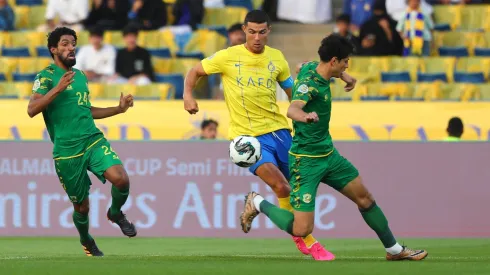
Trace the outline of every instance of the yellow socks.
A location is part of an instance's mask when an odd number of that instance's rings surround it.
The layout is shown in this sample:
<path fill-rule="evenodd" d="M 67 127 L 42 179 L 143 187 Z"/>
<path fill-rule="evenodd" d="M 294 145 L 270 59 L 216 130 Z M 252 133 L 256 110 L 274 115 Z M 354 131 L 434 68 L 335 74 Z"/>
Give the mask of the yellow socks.
<path fill-rule="evenodd" d="M 293 209 L 290 203 L 290 196 L 283 198 L 278 198 L 280 208 L 285 209 L 291 212 L 293 212 Z M 311 234 L 307 236 L 303 239 L 303 240 L 308 248 L 310 248 L 313 244 L 317 242 L 317 241 Z"/>

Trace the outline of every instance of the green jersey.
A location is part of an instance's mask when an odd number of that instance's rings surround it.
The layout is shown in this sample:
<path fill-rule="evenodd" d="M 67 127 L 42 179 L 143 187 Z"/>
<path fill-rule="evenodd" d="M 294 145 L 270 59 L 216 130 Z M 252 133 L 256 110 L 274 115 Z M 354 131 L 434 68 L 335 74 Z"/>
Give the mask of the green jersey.
<path fill-rule="evenodd" d="M 300 155 L 316 157 L 325 156 L 331 153 L 334 150 L 331 136 L 329 132 L 329 124 L 331 115 L 332 103 L 331 98 L 330 81 L 325 79 L 316 72 L 316 68 L 319 62 L 311 62 L 304 65 L 297 77 L 293 89 L 292 101 L 298 100 L 306 103 L 303 109 L 305 113 L 316 112 L 319 118 L 318 123 L 306 123 L 293 121 L 293 125 L 294 135 L 290 152 L 293 155 Z"/>
<path fill-rule="evenodd" d="M 84 153 L 88 147 L 103 136 L 102 132 L 96 127 L 91 111 L 91 106 L 89 98 L 88 80 L 82 71 L 76 69 L 72 69 L 75 73 L 73 78 L 73 82 L 52 101 L 43 112 L 44 121 L 51 140 L 54 144 L 53 153 L 53 158 L 65 158 L 74 157 Z M 43 70 L 36 76 L 33 87 L 33 93 L 38 93 L 44 95 L 56 86 L 66 71 L 53 63 Z"/>

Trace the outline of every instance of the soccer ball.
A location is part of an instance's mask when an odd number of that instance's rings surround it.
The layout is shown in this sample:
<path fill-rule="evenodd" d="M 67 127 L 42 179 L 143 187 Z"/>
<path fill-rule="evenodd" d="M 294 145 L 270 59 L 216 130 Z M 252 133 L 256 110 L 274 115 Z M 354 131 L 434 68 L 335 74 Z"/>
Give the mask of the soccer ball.
<path fill-rule="evenodd" d="M 262 158 L 261 148 L 261 144 L 255 137 L 249 136 L 242 136 L 244 135 L 236 137 L 230 144 L 229 147 L 229 154 L 231 161 L 240 167 L 249 167 L 253 165 L 257 162 Z"/>

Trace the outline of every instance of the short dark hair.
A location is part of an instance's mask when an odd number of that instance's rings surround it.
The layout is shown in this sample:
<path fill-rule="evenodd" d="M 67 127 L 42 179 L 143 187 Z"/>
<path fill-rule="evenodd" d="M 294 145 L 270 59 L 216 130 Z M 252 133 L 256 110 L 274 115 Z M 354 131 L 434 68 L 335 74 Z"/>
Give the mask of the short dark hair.
<path fill-rule="evenodd" d="M 201 126 L 201 130 L 203 130 L 209 126 L 209 125 L 214 124 L 215 124 L 217 128 L 219 125 L 217 121 L 212 119 L 206 119 L 202 121 Z"/>
<path fill-rule="evenodd" d="M 104 36 L 104 32 L 103 28 L 99 27 L 101 26 L 96 25 L 92 27 L 89 30 L 90 37 L 91 36 L 95 36 L 102 37 Z"/>
<path fill-rule="evenodd" d="M 459 137 L 461 137 L 463 133 L 464 127 L 461 118 L 457 117 L 453 117 L 449 120 L 448 124 L 447 131 L 450 136 Z"/>
<path fill-rule="evenodd" d="M 130 24 L 125 27 L 124 26 L 123 32 L 123 36 L 130 35 L 128 34 L 133 34 L 137 36 L 139 32 L 139 28 L 137 26 Z"/>
<path fill-rule="evenodd" d="M 237 23 L 235 24 L 234 24 L 227 29 L 227 32 L 230 33 L 237 31 L 242 31 L 242 25 L 241 23 Z"/>
<path fill-rule="evenodd" d="M 348 57 L 354 52 L 354 47 L 347 39 L 336 34 L 331 34 L 323 39 L 319 48 L 318 52 L 321 62 L 328 62 L 334 57 L 338 59 L 339 61 Z"/>
<path fill-rule="evenodd" d="M 48 51 L 49 51 L 52 58 L 54 58 L 54 56 L 52 52 L 51 53 L 51 48 L 56 48 L 61 39 L 62 36 L 66 35 L 70 35 L 74 37 L 76 43 L 77 39 L 77 35 L 75 31 L 69 28 L 65 27 L 58 27 L 50 33 L 48 35 L 47 43 Z"/>
<path fill-rule="evenodd" d="M 345 22 L 346 24 L 350 24 L 351 20 L 350 17 L 351 16 L 347 14 L 343 14 L 341 15 L 336 18 L 336 22 L 338 23 L 339 22 Z"/>
<path fill-rule="evenodd" d="M 270 26 L 271 22 L 271 21 L 267 13 L 261 10 L 253 10 L 249 12 L 248 12 L 245 18 L 244 23 L 246 25 L 250 22 L 259 24 L 263 23 L 267 23 L 267 26 Z"/>

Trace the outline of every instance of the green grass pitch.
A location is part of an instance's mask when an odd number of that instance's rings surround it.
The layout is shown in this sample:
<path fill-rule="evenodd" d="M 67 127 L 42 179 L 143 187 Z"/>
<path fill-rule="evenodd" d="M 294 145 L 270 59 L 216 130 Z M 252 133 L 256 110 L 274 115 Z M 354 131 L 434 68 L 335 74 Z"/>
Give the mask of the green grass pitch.
<path fill-rule="evenodd" d="M 97 238 L 97 244 L 105 254 L 104 258 L 85 257 L 77 238 L 50 238 L 30 237 L 26 238 L 10 237 L 0 239 L 0 274 L 11 275 L 83 275 L 145 275 L 150 274 L 247 275 L 267 274 L 274 275 L 299 274 L 303 275 L 316 274 L 330 274 L 334 275 L 349 274 L 413 274 L 417 275 L 428 274 L 490 274 L 490 239 L 406 239 L 401 241 L 413 248 L 426 248 L 430 254 L 423 262 L 388 262 L 384 260 L 384 249 L 376 239 L 337 239 L 321 240 L 326 247 L 336 254 L 337 258 L 334 262 L 315 262 L 308 256 L 302 256 L 289 238 L 279 239 L 224 239 L 170 238 Z"/>

